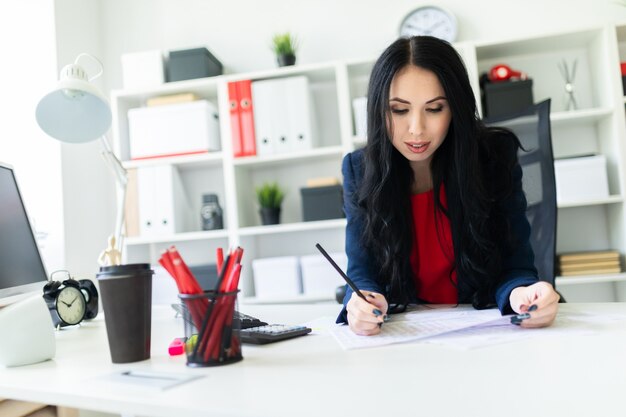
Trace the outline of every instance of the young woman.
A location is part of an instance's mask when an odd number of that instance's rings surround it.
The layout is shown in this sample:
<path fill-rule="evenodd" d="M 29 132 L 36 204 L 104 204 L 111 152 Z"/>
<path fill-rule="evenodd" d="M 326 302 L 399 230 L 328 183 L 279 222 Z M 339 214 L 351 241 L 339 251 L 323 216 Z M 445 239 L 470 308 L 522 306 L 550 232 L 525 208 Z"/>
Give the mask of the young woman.
<path fill-rule="evenodd" d="M 373 335 L 379 333 L 390 303 L 399 306 L 414 302 L 455 304 L 471 303 L 477 310 L 497 305 L 503 314 L 515 312 L 524 316 L 512 318 L 512 323 L 527 327 L 541 327 L 551 325 L 557 313 L 559 296 L 550 284 L 539 280 L 534 265 L 534 256 L 528 240 L 530 228 L 525 215 L 526 202 L 521 183 L 522 171 L 517 161 L 518 139 L 509 130 L 487 127 L 478 119 L 475 101 L 466 70 L 459 55 L 447 42 L 426 36 L 398 39 L 386 49 L 374 65 L 368 89 L 368 140 L 366 148 L 347 155 L 343 162 L 345 212 L 347 217 L 346 248 L 348 259 L 348 275 L 366 296 L 366 302 L 348 290 L 338 322 L 347 322 L 356 334 Z"/>

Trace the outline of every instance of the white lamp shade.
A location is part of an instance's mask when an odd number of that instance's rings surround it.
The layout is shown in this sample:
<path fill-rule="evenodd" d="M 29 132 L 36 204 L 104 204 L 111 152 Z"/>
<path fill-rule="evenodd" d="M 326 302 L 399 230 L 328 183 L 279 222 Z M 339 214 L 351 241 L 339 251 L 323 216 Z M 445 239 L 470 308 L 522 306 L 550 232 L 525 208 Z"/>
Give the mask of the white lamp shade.
<path fill-rule="evenodd" d="M 97 88 L 82 77 L 82 69 L 78 68 L 78 74 L 75 70 L 77 66 L 71 65 L 62 70 L 61 78 L 55 90 L 43 97 L 36 107 L 36 118 L 39 126 L 50 136 L 61 141 L 73 143 L 82 143 L 92 141 L 104 135 L 111 125 L 111 111 L 107 100 Z"/>

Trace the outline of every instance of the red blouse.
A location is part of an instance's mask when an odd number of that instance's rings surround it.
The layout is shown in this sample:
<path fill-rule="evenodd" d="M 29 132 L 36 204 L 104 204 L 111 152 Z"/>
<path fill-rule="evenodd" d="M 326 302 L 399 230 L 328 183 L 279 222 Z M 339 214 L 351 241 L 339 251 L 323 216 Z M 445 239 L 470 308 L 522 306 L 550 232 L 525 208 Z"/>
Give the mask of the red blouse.
<path fill-rule="evenodd" d="M 453 267 L 454 261 L 454 253 L 449 220 L 443 213 L 434 214 L 434 193 L 432 189 L 426 192 L 412 195 L 411 199 L 414 231 L 414 241 L 410 259 L 418 298 L 428 303 L 441 304 L 456 304 L 458 299 L 457 290 L 451 279 L 456 285 L 457 279 L 456 271 Z M 441 197 L 442 203 L 446 208 L 447 204 L 445 193 L 442 188 Z"/>

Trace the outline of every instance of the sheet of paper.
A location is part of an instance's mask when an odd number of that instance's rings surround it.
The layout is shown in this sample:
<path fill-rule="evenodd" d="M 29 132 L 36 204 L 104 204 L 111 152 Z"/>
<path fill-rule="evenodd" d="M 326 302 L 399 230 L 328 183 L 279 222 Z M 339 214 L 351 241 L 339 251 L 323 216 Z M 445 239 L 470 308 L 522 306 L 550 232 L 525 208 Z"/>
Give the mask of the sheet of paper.
<path fill-rule="evenodd" d="M 164 390 L 203 377 L 203 375 L 196 375 L 180 373 L 164 372 L 158 372 L 147 370 L 129 370 L 106 375 L 100 378 L 100 382 L 111 383 L 122 386 L 153 390 Z"/>
<path fill-rule="evenodd" d="M 453 348 L 465 350 L 479 348 L 518 341 L 530 338 L 542 337 L 546 338 L 553 337 L 568 337 L 586 335 L 595 333 L 596 326 L 607 323 L 626 320 L 626 315 L 614 314 L 595 314 L 560 312 L 552 326 L 538 329 L 526 329 L 510 324 L 508 320 L 504 321 L 487 323 L 443 335 L 430 338 L 424 342 L 439 344 Z"/>
<path fill-rule="evenodd" d="M 448 308 L 420 309 L 399 315 L 393 315 L 391 321 L 384 324 L 381 333 L 375 336 L 360 336 L 353 333 L 348 326 L 338 326 L 331 329 L 331 333 L 345 350 L 352 349 L 374 347 L 397 343 L 405 343 L 472 327 L 484 323 L 503 320 L 498 310 L 475 310 L 471 308 L 459 307 L 457 308 Z"/>

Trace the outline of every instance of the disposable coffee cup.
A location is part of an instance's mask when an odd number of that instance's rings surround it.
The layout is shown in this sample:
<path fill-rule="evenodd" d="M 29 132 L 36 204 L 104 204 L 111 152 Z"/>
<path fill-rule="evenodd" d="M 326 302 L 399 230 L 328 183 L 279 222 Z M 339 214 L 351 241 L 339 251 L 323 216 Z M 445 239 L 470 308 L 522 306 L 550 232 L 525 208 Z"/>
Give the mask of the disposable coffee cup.
<path fill-rule="evenodd" d="M 152 283 L 152 276 L 154 271 L 150 269 L 150 264 L 127 264 L 101 267 L 97 277 L 99 285 L 112 363 L 127 363 L 150 359 L 151 327 Z"/>

